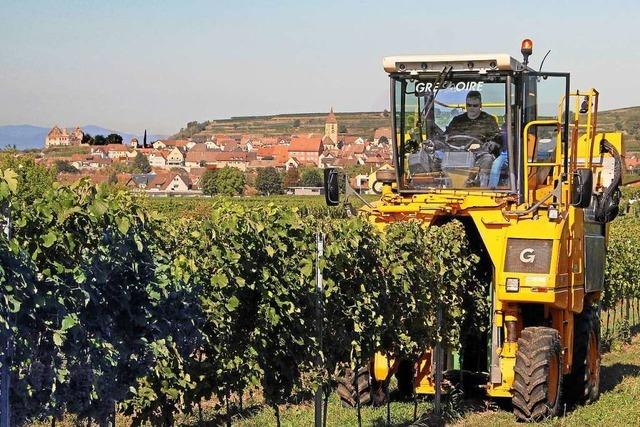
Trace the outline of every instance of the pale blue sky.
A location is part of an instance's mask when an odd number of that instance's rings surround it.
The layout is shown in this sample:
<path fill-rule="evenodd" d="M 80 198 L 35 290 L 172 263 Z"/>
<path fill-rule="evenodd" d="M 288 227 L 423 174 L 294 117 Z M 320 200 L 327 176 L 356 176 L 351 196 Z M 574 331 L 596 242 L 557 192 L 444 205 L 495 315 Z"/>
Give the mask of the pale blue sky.
<path fill-rule="evenodd" d="M 548 49 L 553 50 L 545 62 L 546 71 L 571 71 L 573 89 L 597 88 L 601 93 L 601 109 L 640 105 L 640 32 L 637 28 L 640 12 L 638 1 L 471 1 L 387 1 L 383 2 L 325 1 L 144 1 L 140 0 L 30 1 L 0 0 L 0 124 L 71 125 L 96 124 L 123 131 L 138 132 L 145 128 L 157 133 L 174 133 L 189 120 L 203 120 L 242 115 L 327 111 L 332 105 L 336 111 L 367 111 L 388 108 L 388 80 L 381 66 L 384 55 L 432 53 L 508 53 L 520 59 L 519 41 L 526 36 L 534 40 L 533 66 L 537 66 Z"/>

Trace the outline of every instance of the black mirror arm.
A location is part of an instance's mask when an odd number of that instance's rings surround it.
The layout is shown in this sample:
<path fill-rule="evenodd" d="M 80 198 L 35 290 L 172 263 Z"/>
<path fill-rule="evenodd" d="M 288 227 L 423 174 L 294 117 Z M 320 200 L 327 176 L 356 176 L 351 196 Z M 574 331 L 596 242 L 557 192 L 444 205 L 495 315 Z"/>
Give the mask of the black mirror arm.
<path fill-rule="evenodd" d="M 376 208 L 368 202 L 350 186 L 349 181 L 349 177 L 345 173 L 345 204 L 348 200 L 349 196 L 353 194 L 354 195 L 358 198 L 367 206 L 372 209 Z"/>

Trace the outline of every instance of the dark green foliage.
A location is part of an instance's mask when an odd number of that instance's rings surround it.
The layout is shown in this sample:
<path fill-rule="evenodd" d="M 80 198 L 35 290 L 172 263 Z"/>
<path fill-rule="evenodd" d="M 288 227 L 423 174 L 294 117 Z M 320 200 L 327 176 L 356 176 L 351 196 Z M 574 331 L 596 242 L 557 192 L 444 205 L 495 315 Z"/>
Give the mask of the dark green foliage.
<path fill-rule="evenodd" d="M 83 144 L 94 145 L 95 145 L 95 141 L 93 137 L 90 134 L 86 133 L 83 136 L 81 143 Z"/>
<path fill-rule="evenodd" d="M 133 173 L 149 173 L 152 169 L 150 165 L 147 157 L 140 152 L 138 152 L 134 160 L 133 169 Z"/>
<path fill-rule="evenodd" d="M 276 168 L 273 167 L 259 168 L 255 182 L 255 186 L 260 194 L 269 196 L 270 195 L 283 194 L 283 188 L 282 177 Z"/>
<path fill-rule="evenodd" d="M 203 193 L 206 195 L 215 195 L 217 194 L 231 196 L 240 195 L 244 192 L 245 180 L 245 175 L 241 170 L 231 167 L 225 167 L 221 169 L 207 170 L 202 178 L 202 183 Z"/>
<path fill-rule="evenodd" d="M 179 355 L 189 356 L 194 349 L 189 330 L 197 317 L 188 310 L 189 294 L 180 296 L 180 283 L 169 279 L 166 266 L 170 264 L 157 222 L 133 202 L 128 194 L 107 188 L 96 188 L 85 180 L 68 187 L 51 185 L 27 203 L 14 190 L 19 179 L 6 173 L 0 181 L 0 204 L 12 199 L 10 214 L 14 225 L 14 237 L 9 241 L 2 240 L 3 270 L 0 274 L 0 286 L 6 296 L 0 303 L 1 319 L 11 327 L 15 351 L 12 364 L 11 399 L 12 418 L 17 423 L 68 412 L 102 421 L 107 419 L 116 402 L 128 402 L 139 381 L 156 371 L 155 366 L 172 347 L 171 361 Z"/>
<path fill-rule="evenodd" d="M 284 189 L 300 185 L 299 184 L 300 178 L 300 176 L 297 168 L 289 168 L 291 169 L 287 170 L 283 178 L 283 185 Z"/>
<path fill-rule="evenodd" d="M 10 326 L 16 353 L 11 365 L 13 419 L 19 424 L 67 413 L 104 422 L 116 403 L 119 409 L 133 416 L 133 424 L 174 425 L 177 412 L 192 412 L 199 401 L 215 396 L 221 403 L 249 388 L 259 386 L 266 401 L 273 406 L 291 399 L 294 392 L 327 381 L 338 365 L 361 366 L 377 351 L 414 357 L 441 338 L 449 348 L 460 348 L 461 325 L 471 325 L 481 331 L 481 319 L 487 311 L 486 291 L 475 275 L 478 258 L 469 248 L 464 227 L 456 221 L 428 228 L 417 220 L 388 225 L 383 234 L 361 218 L 327 220 L 328 210 L 318 198 L 275 197 L 272 204 L 260 198 L 168 199 L 161 202 L 166 215 L 154 214 L 155 201 L 142 200 L 114 187 L 96 187 L 84 180 L 70 186 L 53 185 L 45 171 L 31 162 L 0 158 L 7 164 L 21 165 L 16 173 L 2 169 L 0 176 L 0 206 L 5 217 L 10 200 L 15 236 L 10 240 L 0 236 L 0 327 Z M 604 307 L 638 296 L 638 267 L 634 258 L 639 220 L 630 214 L 613 224 Z M 326 281 L 323 294 L 317 294 L 315 279 L 316 232 L 321 229 L 326 235 L 324 257 L 319 263 Z M 323 303 L 323 366 L 315 364 L 320 351 L 316 337 L 316 303 Z M 444 335 L 439 337 L 435 319 L 437 306 L 445 306 Z M 478 314 L 465 311 L 465 297 L 476 300 Z M 38 184 L 31 188 L 27 177 L 33 177 Z M 217 181 L 222 169 L 208 177 Z M 178 204 L 187 204 L 188 211 L 177 209 Z"/>
<path fill-rule="evenodd" d="M 69 173 L 77 173 L 79 172 L 77 168 L 72 165 L 67 161 L 61 160 L 57 160 L 55 163 L 55 167 L 58 172 Z"/>
<path fill-rule="evenodd" d="M 300 186 L 309 187 L 318 187 L 322 186 L 323 182 L 323 178 L 321 172 L 318 168 L 310 167 L 308 168 L 301 168 L 300 175 Z"/>
<path fill-rule="evenodd" d="M 216 178 L 217 170 L 215 169 L 208 169 L 203 175 L 201 179 L 201 186 L 205 195 L 212 195 L 217 194 L 216 182 Z"/>
<path fill-rule="evenodd" d="M 239 169 L 227 166 L 216 171 L 215 184 L 215 189 L 217 194 L 232 196 L 235 195 L 242 195 L 244 191 L 245 179 L 244 173 Z"/>
<path fill-rule="evenodd" d="M 121 136 L 117 134 L 109 134 L 106 138 L 106 144 L 122 144 L 123 140 L 122 136 Z"/>

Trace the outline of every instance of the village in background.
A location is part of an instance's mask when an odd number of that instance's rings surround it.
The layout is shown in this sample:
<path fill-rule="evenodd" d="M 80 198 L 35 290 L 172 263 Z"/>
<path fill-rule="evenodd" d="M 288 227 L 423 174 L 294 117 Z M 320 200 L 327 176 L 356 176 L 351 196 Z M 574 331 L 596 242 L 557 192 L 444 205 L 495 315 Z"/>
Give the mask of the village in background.
<path fill-rule="evenodd" d="M 187 123 L 186 127 L 170 137 L 143 136 L 123 135 L 95 126 L 70 128 L 55 126 L 47 132 L 44 128 L 37 144 L 45 148 L 31 149 L 38 163 L 56 168 L 58 181 L 69 183 L 87 177 L 96 183 L 112 183 L 154 196 L 175 195 L 211 195 L 219 193 L 233 195 L 271 195 L 276 194 L 317 195 L 322 193 L 322 170 L 327 167 L 342 168 L 350 179 L 350 186 L 359 193 L 377 193 L 375 177 L 377 169 L 393 169 L 391 141 L 390 115 L 388 111 L 335 114 L 332 108 L 329 113 L 304 113 L 241 117 Z M 626 169 L 625 184 L 640 185 L 640 106 L 600 112 L 598 116 L 598 129 L 624 132 L 626 149 L 624 160 Z M 90 134 L 96 128 L 107 135 Z"/>
<path fill-rule="evenodd" d="M 207 176 L 214 176 L 216 171 L 225 170 L 227 179 L 241 180 L 241 188 L 231 193 L 248 195 L 278 193 L 301 195 L 316 195 L 322 193 L 322 169 L 329 167 L 344 168 L 350 177 L 350 185 L 359 193 L 375 193 L 375 172 L 381 168 L 392 168 L 391 127 L 379 127 L 372 129 L 373 135 L 347 133 L 345 127 L 339 123 L 332 108 L 324 120 L 324 132 L 306 132 L 301 128 L 290 134 L 272 135 L 226 132 L 207 135 L 196 134 L 180 138 L 183 132 L 169 139 L 146 141 L 146 132 L 142 141 L 135 137 L 125 142 L 118 134 L 89 136 L 79 127 L 72 129 L 56 126 L 49 131 L 44 142 L 44 149 L 39 153 L 36 162 L 58 168 L 58 181 L 71 182 L 87 177 L 96 183 L 115 183 L 153 195 L 185 195 L 216 194 L 216 185 L 207 184 Z M 378 113 L 383 122 L 389 122 L 388 112 Z M 256 181 L 271 180 L 266 185 Z M 294 125 L 300 126 L 300 120 L 296 119 Z"/>

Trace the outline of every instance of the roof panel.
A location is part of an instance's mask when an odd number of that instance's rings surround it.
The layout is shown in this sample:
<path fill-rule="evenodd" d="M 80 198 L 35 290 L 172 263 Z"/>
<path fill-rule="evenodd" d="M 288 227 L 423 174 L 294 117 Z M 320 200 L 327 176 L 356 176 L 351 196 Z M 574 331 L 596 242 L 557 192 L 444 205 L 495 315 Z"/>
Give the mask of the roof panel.
<path fill-rule="evenodd" d="M 389 73 L 402 72 L 439 72 L 446 66 L 452 66 L 454 71 L 458 70 L 462 71 L 475 70 L 475 71 L 496 69 L 497 70 L 517 70 L 525 68 L 521 63 L 507 54 L 470 54 L 448 55 L 408 55 L 384 57 L 383 64 L 385 71 Z"/>

